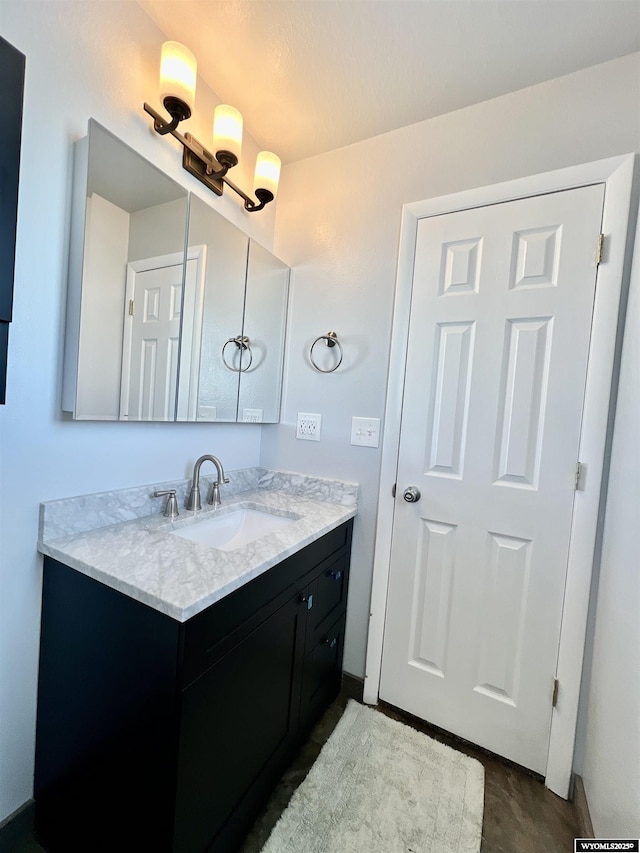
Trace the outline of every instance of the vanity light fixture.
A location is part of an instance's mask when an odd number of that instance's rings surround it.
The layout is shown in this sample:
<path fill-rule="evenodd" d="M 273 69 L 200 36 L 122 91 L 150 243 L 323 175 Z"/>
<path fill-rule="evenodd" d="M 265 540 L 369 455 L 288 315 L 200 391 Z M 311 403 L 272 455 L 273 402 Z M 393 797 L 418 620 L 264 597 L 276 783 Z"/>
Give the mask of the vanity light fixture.
<path fill-rule="evenodd" d="M 189 49 L 177 42 L 169 41 L 162 46 L 160 73 L 160 98 L 171 119 L 167 120 L 148 104 L 144 102 L 144 110 L 154 118 L 154 130 L 161 135 L 170 134 L 183 145 L 183 167 L 218 195 L 222 195 L 225 184 L 244 199 L 244 208 L 250 212 L 259 211 L 275 198 L 280 174 L 280 160 L 273 152 L 261 151 L 257 157 L 253 190 L 258 202 L 229 180 L 226 173 L 238 163 L 242 139 L 242 116 L 235 108 L 222 104 L 215 108 L 213 126 L 214 155 L 188 132 L 183 135 L 177 131 L 178 124 L 190 117 L 194 106 L 197 65 L 195 57 Z"/>

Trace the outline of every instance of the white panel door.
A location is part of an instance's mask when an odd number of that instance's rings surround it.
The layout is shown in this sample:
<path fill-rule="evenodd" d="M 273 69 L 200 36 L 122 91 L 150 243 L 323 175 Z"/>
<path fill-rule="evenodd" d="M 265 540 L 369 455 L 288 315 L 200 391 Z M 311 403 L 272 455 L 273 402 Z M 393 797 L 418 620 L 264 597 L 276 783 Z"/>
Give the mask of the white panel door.
<path fill-rule="evenodd" d="M 123 358 L 123 410 L 120 417 L 135 420 L 172 421 L 175 417 L 177 370 L 181 312 L 183 267 L 182 263 L 135 272 L 133 286 L 134 313 L 130 320 L 129 335 L 125 334 L 125 344 L 129 344 L 131 352 Z"/>
<path fill-rule="evenodd" d="M 597 267 L 595 257 L 602 216 L 604 188 L 598 185 L 423 219 L 418 225 L 380 694 L 383 700 L 544 775 L 546 766 L 556 666 Z M 403 491 L 412 484 L 422 492 L 419 502 L 403 501 Z"/>

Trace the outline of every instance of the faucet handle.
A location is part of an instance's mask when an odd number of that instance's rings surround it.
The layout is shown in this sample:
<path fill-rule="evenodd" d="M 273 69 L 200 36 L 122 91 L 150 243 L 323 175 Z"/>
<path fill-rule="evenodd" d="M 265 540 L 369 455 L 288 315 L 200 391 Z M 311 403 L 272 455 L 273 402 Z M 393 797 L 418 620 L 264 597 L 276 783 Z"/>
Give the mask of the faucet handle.
<path fill-rule="evenodd" d="M 163 513 L 164 516 L 172 518 L 178 517 L 179 513 L 175 489 L 168 490 L 154 491 L 154 497 L 168 496 Z"/>

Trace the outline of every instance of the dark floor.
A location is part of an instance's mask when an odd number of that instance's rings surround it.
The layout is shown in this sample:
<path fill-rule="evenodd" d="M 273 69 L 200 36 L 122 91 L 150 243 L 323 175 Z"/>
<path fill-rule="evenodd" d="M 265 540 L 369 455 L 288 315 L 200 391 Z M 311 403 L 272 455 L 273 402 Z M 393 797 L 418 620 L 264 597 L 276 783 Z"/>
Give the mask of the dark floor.
<path fill-rule="evenodd" d="M 572 804 L 559 798 L 546 789 L 540 780 L 515 767 L 441 732 L 436 731 L 427 725 L 388 706 L 380 705 L 379 710 L 391 717 L 414 727 L 480 761 L 485 767 L 485 804 L 481 853 L 572 853 L 573 839 L 579 835 L 576 812 Z M 259 853 L 274 826 L 296 788 L 303 780 L 339 720 L 348 699 L 342 695 L 329 708 L 281 780 L 238 853 Z M 42 853 L 42 849 L 30 835 L 13 849 L 1 853 Z"/>
<path fill-rule="evenodd" d="M 543 782 L 520 769 L 440 731 L 389 706 L 382 704 L 377 708 L 390 717 L 412 726 L 480 761 L 485 769 L 485 801 L 481 853 L 573 853 L 573 838 L 579 837 L 577 817 L 573 804 L 563 800 L 545 788 Z M 249 835 L 239 853 L 259 853 L 269 834 L 296 788 L 302 781 L 340 718 L 347 699 L 342 695 L 328 710 L 281 781 Z"/>
<path fill-rule="evenodd" d="M 463 742 L 389 706 L 381 705 L 379 709 L 389 716 L 413 727 L 481 762 L 485 770 L 485 797 L 481 853 L 566 853 L 574 851 L 573 839 L 580 836 L 576 810 L 572 803 L 565 801 L 544 787 L 543 781 L 516 766 Z"/>

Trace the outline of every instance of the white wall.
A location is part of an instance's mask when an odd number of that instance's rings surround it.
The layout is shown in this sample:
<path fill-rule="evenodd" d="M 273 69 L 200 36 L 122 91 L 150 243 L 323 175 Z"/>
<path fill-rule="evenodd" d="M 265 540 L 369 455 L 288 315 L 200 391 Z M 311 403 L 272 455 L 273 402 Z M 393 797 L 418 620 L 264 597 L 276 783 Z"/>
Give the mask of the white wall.
<path fill-rule="evenodd" d="M 191 464 L 205 451 L 221 456 L 227 470 L 259 463 L 260 428 L 246 426 L 137 424 L 71 422 L 60 415 L 61 371 L 73 140 L 86 135 L 88 117 L 93 117 L 189 189 L 196 192 L 266 246 L 271 247 L 274 216 L 273 209 L 252 217 L 242 211 L 240 200 L 231 194 L 218 199 L 182 170 L 179 144 L 152 132 L 150 118 L 141 110 L 144 100 L 157 104 L 157 72 L 163 35 L 133 0 L 116 3 L 0 0 L 0 34 L 27 55 L 27 67 L 19 203 L 14 314 L 10 332 L 7 405 L 0 410 L 0 821 L 30 798 L 32 790 L 41 579 L 41 562 L 36 552 L 38 505 L 42 500 L 187 476 Z M 217 99 L 200 81 L 191 131 L 206 144 Z M 236 178 L 240 185 L 250 185 L 257 146 L 246 138 L 244 165 Z"/>
<path fill-rule="evenodd" d="M 584 736 L 579 742 L 582 775 L 596 837 L 640 837 L 640 571 L 637 540 L 640 515 L 640 225 L 637 232 L 620 372 L 620 390 L 616 413 L 599 579 L 591 667 L 585 667 L 588 687 Z"/>
<path fill-rule="evenodd" d="M 185 233 L 187 214 L 187 199 L 177 199 L 141 209 L 131 213 L 128 246 L 127 262 L 146 259 L 174 253 L 183 252 L 185 243 Z"/>
<path fill-rule="evenodd" d="M 345 654 L 345 670 L 362 677 L 364 669 L 380 457 L 379 450 L 349 446 L 351 416 L 383 417 L 401 208 L 407 203 L 640 149 L 639 76 L 640 55 L 635 54 L 285 167 L 279 193 L 275 252 L 294 267 L 290 334 L 282 425 L 263 428 L 262 463 L 354 480 L 361 484 L 361 507 L 356 521 Z M 344 364 L 335 374 L 321 375 L 308 365 L 307 350 L 316 336 L 336 330 L 344 346 Z M 295 440 L 295 419 L 298 411 L 322 414 L 322 437 L 319 443 Z"/>

